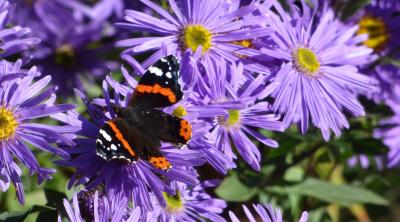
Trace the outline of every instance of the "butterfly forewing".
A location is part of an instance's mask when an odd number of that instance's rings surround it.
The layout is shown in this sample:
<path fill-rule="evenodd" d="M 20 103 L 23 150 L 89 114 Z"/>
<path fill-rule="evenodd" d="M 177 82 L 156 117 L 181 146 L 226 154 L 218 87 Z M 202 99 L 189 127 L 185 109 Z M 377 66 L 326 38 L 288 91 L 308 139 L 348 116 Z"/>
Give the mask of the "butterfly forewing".
<path fill-rule="evenodd" d="M 140 80 L 137 86 L 129 103 L 130 106 L 135 107 L 142 109 L 156 108 L 160 108 L 170 106 L 181 100 L 183 94 L 180 86 L 178 81 L 179 73 L 179 64 L 176 59 L 172 56 L 168 56 L 157 61 L 154 65 L 150 66 Z"/>
<path fill-rule="evenodd" d="M 117 159 L 124 159 L 128 161 L 133 161 L 137 160 L 139 156 L 139 152 L 137 148 L 130 132 L 130 128 L 123 119 L 119 118 L 115 118 L 106 122 L 104 126 L 100 130 L 96 140 L 96 153 L 101 157 L 106 160 Z"/>

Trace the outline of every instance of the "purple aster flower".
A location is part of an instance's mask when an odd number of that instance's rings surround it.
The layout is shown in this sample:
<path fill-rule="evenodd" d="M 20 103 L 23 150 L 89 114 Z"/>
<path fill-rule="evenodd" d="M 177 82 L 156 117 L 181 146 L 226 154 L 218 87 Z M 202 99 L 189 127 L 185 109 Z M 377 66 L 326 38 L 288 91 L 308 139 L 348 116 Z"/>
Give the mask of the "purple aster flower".
<path fill-rule="evenodd" d="M 85 16 L 91 18 L 89 19 L 94 19 L 100 22 L 103 22 L 110 18 L 112 15 L 116 15 L 118 18 L 122 18 L 124 9 L 125 8 L 123 0 L 100 0 L 93 4 L 93 1 L 83 1 L 71 0 L 69 1 L 64 1 L 62 4 L 72 9 L 77 13 L 82 14 L 79 16 Z"/>
<path fill-rule="evenodd" d="M 100 195 L 98 191 L 84 191 L 79 194 L 75 193 L 73 196 L 72 203 L 65 199 L 64 200 L 64 207 L 69 221 L 74 222 L 94 221 L 105 222 L 129 222 L 138 222 L 141 215 L 141 211 L 139 207 L 132 209 L 126 206 L 126 199 L 115 199 L 109 198 L 104 195 Z M 61 216 L 59 216 L 58 221 L 61 222 Z"/>
<path fill-rule="evenodd" d="M 21 68 L 22 64 L 22 60 L 18 59 L 15 63 L 6 61 L 7 60 L 1 60 L 0 63 L 0 70 L 2 70 L 0 73 L 0 83 L 3 85 L 0 85 L 1 88 L 5 88 L 7 83 L 8 84 L 12 83 L 11 80 L 17 79 L 28 75 L 34 77 L 39 76 L 42 74 L 37 71 L 36 67 L 31 68 L 30 70 L 26 70 Z"/>
<path fill-rule="evenodd" d="M 42 48 L 35 53 L 35 57 L 32 61 L 33 63 L 38 64 L 38 67 L 42 72 L 51 74 L 54 80 L 54 84 L 58 86 L 61 93 L 65 95 L 73 93 L 73 88 L 83 89 L 84 82 L 94 82 L 96 78 L 102 77 L 111 70 L 116 68 L 116 62 L 106 60 L 104 54 L 111 50 L 112 46 L 108 44 L 103 44 L 97 47 L 92 47 L 89 45 L 101 39 L 102 26 L 97 25 L 95 21 L 85 24 L 76 21 L 76 26 L 68 32 L 68 34 L 59 38 L 49 39 Z M 91 75 L 84 75 L 89 73 Z M 72 16 L 70 19 L 73 20 Z"/>
<path fill-rule="evenodd" d="M 266 47 L 262 50 L 268 55 L 282 61 L 282 67 L 276 75 L 268 88 L 274 92 L 270 95 L 274 98 L 273 107 L 274 111 L 284 114 L 284 124 L 286 128 L 293 122 L 298 122 L 302 133 L 306 132 L 310 121 L 320 129 L 325 140 L 329 139 L 331 130 L 339 136 L 343 127 L 348 128 L 349 124 L 342 110 L 347 110 L 355 116 L 361 116 L 366 113 L 357 99 L 357 93 L 367 94 L 375 90 L 372 79 L 359 73 L 357 67 L 353 65 L 365 62 L 372 50 L 359 45 L 365 38 L 353 37 L 358 27 L 347 29 L 341 29 L 340 22 L 334 19 L 333 10 L 327 9 L 318 20 L 315 16 L 316 9 L 312 12 L 309 5 L 302 1 L 303 13 L 298 12 L 288 15 L 276 1 L 274 8 L 279 14 L 269 13 L 270 24 L 275 30 L 270 36 L 275 43 L 274 47 Z M 314 6 L 317 7 L 317 1 L 312 1 Z"/>
<path fill-rule="evenodd" d="M 276 131 L 283 131 L 283 125 L 279 120 L 280 116 L 273 114 L 270 109 L 270 105 L 266 102 L 260 102 L 259 99 L 264 99 L 268 94 L 265 88 L 266 77 L 260 75 L 253 80 L 240 84 L 239 80 L 244 78 L 243 66 L 240 62 L 239 65 L 220 66 L 216 63 L 212 61 L 206 61 L 206 68 L 202 71 L 207 71 L 211 79 L 208 84 L 208 89 L 202 96 L 209 99 L 209 106 L 219 106 L 228 110 L 228 115 L 220 115 L 211 119 L 213 126 L 210 134 L 212 139 L 215 139 L 217 148 L 232 160 L 237 158 L 232 148 L 230 138 L 241 157 L 254 169 L 259 170 L 260 166 L 261 154 L 256 145 L 250 139 L 248 135 L 269 147 L 278 147 L 278 143 L 275 141 L 266 137 L 255 129 L 260 129 Z M 239 108 L 237 104 L 243 104 Z"/>
<path fill-rule="evenodd" d="M 14 15 L 12 19 L 12 23 L 25 27 L 29 27 L 33 31 L 34 35 L 40 37 L 44 41 L 66 35 L 75 24 L 71 20 L 72 15 L 72 11 L 62 5 L 63 0 L 14 0 L 12 4 L 15 4 L 15 11 Z"/>
<path fill-rule="evenodd" d="M 384 9 L 390 9 L 394 11 L 400 11 L 400 2 L 396 0 L 371 0 L 370 5 Z"/>
<path fill-rule="evenodd" d="M 13 54 L 26 50 L 40 42 L 40 38 L 30 37 L 31 30 L 28 28 L 23 28 L 19 26 L 16 26 L 8 28 L 7 25 L 9 24 L 12 12 L 14 7 L 9 2 L 4 0 L 0 0 L 0 40 L 1 38 L 0 45 L 0 58 L 4 58 Z"/>
<path fill-rule="evenodd" d="M 226 202 L 221 199 L 213 198 L 205 192 L 206 188 L 214 187 L 218 185 L 218 181 L 209 180 L 202 183 L 191 188 L 184 184 L 180 183 L 175 183 L 174 187 L 176 191 L 175 195 L 164 194 L 167 203 L 166 207 L 156 206 L 153 211 L 147 213 L 146 217 L 147 221 L 155 220 L 163 222 L 174 221 L 178 222 L 189 221 L 197 221 L 201 218 L 217 222 L 226 221 L 220 215 L 226 207 Z"/>
<path fill-rule="evenodd" d="M 62 2 L 65 6 L 71 8 L 77 13 L 82 14 L 81 16 L 86 16 L 92 19 L 99 21 L 105 21 L 109 19 L 113 16 L 119 19 L 123 18 L 123 13 L 125 9 L 133 9 L 142 11 L 144 6 L 141 2 L 137 1 L 125 0 L 100 0 L 93 4 L 93 1 L 89 0 L 80 1 L 76 0 L 66 1 Z"/>
<path fill-rule="evenodd" d="M 113 196 L 121 196 L 134 201 L 135 205 L 140 207 L 144 210 L 152 210 L 152 203 L 149 196 L 154 195 L 161 205 L 165 207 L 165 201 L 163 195 L 163 191 L 172 194 L 176 191 L 168 186 L 165 180 L 174 180 L 193 185 L 197 183 L 197 173 L 192 167 L 205 163 L 200 153 L 186 149 L 179 150 L 170 146 L 165 146 L 161 148 L 161 152 L 169 161 L 174 167 L 167 171 L 155 169 L 149 162 L 140 159 L 135 162 L 129 162 L 116 159 L 107 161 L 96 154 L 96 140 L 101 128 L 109 119 L 115 118 L 114 112 L 104 114 L 101 108 L 89 103 L 85 97 L 81 92 L 77 91 L 77 93 L 85 103 L 88 109 L 89 114 L 92 118 L 92 122 L 87 120 L 75 112 L 70 112 L 69 115 L 57 115 L 57 119 L 76 126 L 81 126 L 82 130 L 78 134 L 80 138 L 76 139 L 74 147 L 66 147 L 66 151 L 70 153 L 73 158 L 68 161 L 60 161 L 60 164 L 78 169 L 71 178 L 68 186 L 84 184 L 87 189 L 95 188 L 103 184 L 105 187 L 105 194 Z M 114 87 L 114 98 L 112 101 L 114 106 L 125 107 L 125 105 L 119 97 L 119 90 L 124 87 Z M 112 110 L 110 102 L 110 97 L 108 93 L 108 85 L 104 81 L 104 96 L 106 103 L 105 110 Z"/>
<path fill-rule="evenodd" d="M 150 36 L 127 39 L 117 42 L 117 46 L 128 48 L 122 53 L 126 55 L 123 59 L 134 60 L 128 57 L 144 53 L 149 51 L 154 52 L 143 64 L 145 68 L 154 63 L 164 55 L 162 46 L 165 45 L 167 54 L 172 54 L 179 58 L 187 51 L 196 59 L 212 58 L 213 60 L 223 62 L 225 61 L 234 62 L 241 60 L 246 64 L 244 68 L 261 73 L 269 73 L 268 69 L 258 63 L 251 62 L 251 58 L 261 55 L 258 50 L 237 43 L 241 41 L 251 42 L 252 40 L 265 35 L 271 31 L 269 29 L 257 26 L 267 19 L 263 16 L 252 15 L 252 12 L 258 8 L 252 5 L 234 9 L 227 7 L 226 1 L 222 0 L 211 1 L 206 4 L 200 0 L 179 0 L 181 1 L 170 0 L 169 5 L 174 15 L 149 0 L 141 0 L 144 4 L 158 13 L 161 18 L 157 18 L 141 12 L 132 10 L 126 10 L 125 23 L 121 23 L 115 24 L 119 27 L 135 31 L 140 31 L 150 33 Z M 188 83 L 197 80 L 182 78 Z M 186 64 L 181 63 L 182 67 Z"/>
<path fill-rule="evenodd" d="M 92 19 L 80 16 L 72 10 L 63 5 L 70 1 L 42 1 L 44 0 L 28 1 L 23 1 L 17 1 L 17 9 L 16 14 L 18 17 L 17 24 L 24 24 L 33 28 L 40 25 L 42 29 L 36 28 L 34 34 L 43 38 L 42 43 L 32 56 L 32 63 L 37 64 L 39 69 L 44 73 L 48 73 L 52 75 L 55 85 L 57 85 L 61 93 L 68 94 L 73 93 L 73 88 L 83 89 L 83 82 L 93 82 L 95 77 L 104 76 L 104 74 L 115 67 L 114 62 L 106 61 L 105 54 L 113 48 L 111 44 L 92 45 L 103 37 L 103 22 L 100 18 Z M 92 75 L 84 75 L 88 73 Z"/>
<path fill-rule="evenodd" d="M 371 76 L 377 80 L 379 89 L 377 92 L 371 94 L 372 99 L 377 103 L 383 102 L 389 105 L 393 103 L 400 104 L 400 99 L 399 95 L 400 91 L 400 71 L 398 67 L 394 65 L 388 64 L 384 64 L 382 65 L 378 65 L 368 72 Z"/>
<path fill-rule="evenodd" d="M 243 209 L 248 220 L 251 221 L 255 221 L 259 218 L 263 222 L 283 222 L 282 214 L 280 210 L 279 209 L 275 210 L 274 209 L 271 205 L 253 204 L 253 207 L 256 212 L 256 218 L 247 207 L 243 205 Z M 241 217 L 240 221 L 235 214 L 231 211 L 229 213 L 231 221 L 233 222 L 237 222 L 244 221 Z M 298 221 L 299 222 L 307 222 L 308 220 L 308 213 L 304 211 L 301 217 Z"/>
<path fill-rule="evenodd" d="M 395 113 L 392 117 L 385 119 L 380 122 L 381 127 L 375 130 L 374 135 L 377 138 L 381 138 L 385 145 L 389 147 L 389 151 L 387 155 L 387 167 L 391 168 L 392 167 L 398 167 L 400 162 L 400 139 L 399 135 L 400 131 L 400 106 L 397 104 L 392 104 L 391 107 L 394 113 Z"/>
<path fill-rule="evenodd" d="M 400 16 L 396 15 L 400 8 L 400 3 L 393 1 L 380 1 L 378 0 L 373 2 L 355 15 L 349 19 L 349 23 L 354 23 L 358 24 L 358 29 L 357 34 L 368 34 L 368 38 L 362 43 L 366 46 L 373 49 L 375 53 L 380 54 L 386 54 L 393 50 L 400 45 L 400 34 L 398 31 L 400 28 Z"/>
<path fill-rule="evenodd" d="M 371 164 L 375 163 L 377 168 L 377 169 L 382 170 L 384 167 L 383 163 L 382 158 L 381 156 L 377 156 L 370 159 L 367 155 L 363 154 L 361 154 L 353 156 L 347 160 L 347 164 L 352 167 L 355 167 L 358 163 L 363 169 L 367 169 Z"/>
<path fill-rule="evenodd" d="M 62 133 L 72 133 L 76 128 L 68 126 L 55 126 L 31 122 L 36 119 L 46 117 L 72 109 L 74 105 L 65 104 L 59 105 L 53 104 L 56 98 L 54 93 L 56 89 L 47 87 L 51 79 L 49 75 L 34 82 L 35 76 L 40 75 L 34 66 L 29 70 L 20 69 L 21 61 L 16 62 L 15 64 L 4 61 L 0 62 L 1 71 L 0 78 L 0 142 L 1 146 L 0 159 L 0 188 L 3 192 L 7 190 L 11 182 L 15 185 L 18 199 L 23 205 L 24 201 L 24 192 L 20 177 L 22 172 L 17 162 L 21 163 L 29 169 L 31 175 L 38 173 L 38 182 L 41 183 L 45 180 L 51 179 L 51 174 L 56 171 L 53 169 L 42 168 L 39 164 L 28 145 L 29 144 L 38 149 L 47 152 L 59 155 L 63 158 L 69 158 L 68 153 L 53 146 L 54 143 L 71 144 L 70 137 Z"/>

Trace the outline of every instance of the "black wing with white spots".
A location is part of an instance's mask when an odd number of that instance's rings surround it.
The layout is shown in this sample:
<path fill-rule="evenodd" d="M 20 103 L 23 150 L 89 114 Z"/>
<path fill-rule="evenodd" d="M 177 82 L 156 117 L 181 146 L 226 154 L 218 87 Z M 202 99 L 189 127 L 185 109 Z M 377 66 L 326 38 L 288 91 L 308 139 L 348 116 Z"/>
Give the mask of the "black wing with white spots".
<path fill-rule="evenodd" d="M 131 162 L 137 160 L 140 155 L 138 151 L 129 126 L 123 119 L 119 118 L 115 118 L 105 123 L 105 124 L 100 130 L 96 140 L 96 154 L 106 160 L 117 159 L 124 159 Z"/>
<path fill-rule="evenodd" d="M 183 94 L 180 85 L 178 81 L 179 73 L 179 64 L 174 56 L 168 56 L 157 61 L 154 65 L 150 66 L 139 82 L 130 101 L 129 105 L 140 109 L 159 108 L 170 106 L 176 103 L 182 99 Z"/>

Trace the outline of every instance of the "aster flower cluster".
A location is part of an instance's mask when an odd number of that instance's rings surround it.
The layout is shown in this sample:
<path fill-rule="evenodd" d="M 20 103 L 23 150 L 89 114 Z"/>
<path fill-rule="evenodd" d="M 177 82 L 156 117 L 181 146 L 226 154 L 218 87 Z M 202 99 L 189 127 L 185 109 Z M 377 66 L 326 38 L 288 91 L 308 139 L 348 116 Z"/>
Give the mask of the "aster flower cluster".
<path fill-rule="evenodd" d="M 18 0 L 14 1 L 0 0 L 0 189 L 5 193 L 13 182 L 19 203 L 25 204 L 22 164 L 32 175 L 37 175 L 38 184 L 52 179 L 55 169 L 43 167 L 39 157 L 47 154 L 59 175 L 64 175 L 69 191 L 60 204 L 52 205 L 51 195 L 46 195 L 48 205 L 59 216 L 54 220 L 85 221 L 283 221 L 283 216 L 277 205 L 302 207 L 299 203 L 307 193 L 298 188 L 317 179 L 305 179 L 304 174 L 312 171 L 311 175 L 330 180 L 333 188 L 345 190 L 351 188 L 338 186 L 346 180 L 334 173 L 345 166 L 325 161 L 341 151 L 325 151 L 331 144 L 349 146 L 346 142 L 341 143 L 342 133 L 357 141 L 369 132 L 351 133 L 356 122 L 370 118 L 365 100 L 372 101 L 373 107 L 382 104 L 393 112 L 387 119 L 376 118 L 377 128 L 372 129 L 368 139 L 381 141 L 390 151 L 371 156 L 390 169 L 400 164 L 399 114 L 400 110 L 398 66 L 400 4 L 393 0 L 376 0 L 347 17 L 335 7 L 335 1 L 304 0 L 271 1 L 219 0 L 210 1 L 194 0 L 100 0 L 96 1 L 78 0 Z M 311 200 L 301 209 L 291 209 L 291 218 L 303 222 L 310 221 L 308 210 L 317 205 Z M 334 208 L 343 203 L 359 219 L 359 202 L 345 202 L 339 194 L 329 209 L 330 216 L 335 215 Z M 346 153 L 345 158 L 353 169 L 357 158 L 361 158 L 363 166 L 368 166 L 367 153 Z M 382 203 L 382 200 L 365 200 L 376 196 L 360 193 L 360 203 Z M 242 203 L 233 203 L 247 198 L 242 211 L 237 209 Z M 326 201 L 320 193 L 309 196 Z M 329 168 L 329 173 L 321 174 L 320 168 Z M 233 193 L 222 190 L 234 186 Z M 280 194 L 294 195 L 284 200 Z"/>
<path fill-rule="evenodd" d="M 19 26 L 7 27 L 10 21 L 14 6 L 7 1 L 0 1 L 1 19 L 1 26 L 0 31 L 2 38 L 2 56 L 0 62 L 1 71 L 0 78 L 0 142 L 1 146 L 0 163 L 0 187 L 3 192 L 9 189 L 10 183 L 14 184 L 18 200 L 21 204 L 25 202 L 24 189 L 21 179 L 22 171 L 19 164 L 24 165 L 29 171 L 30 175 L 38 174 L 38 183 L 51 179 L 55 169 L 44 168 L 40 166 L 31 149 L 30 146 L 42 151 L 51 153 L 65 159 L 69 159 L 69 153 L 55 147 L 56 143 L 72 145 L 71 134 L 76 130 L 69 126 L 58 126 L 31 122 L 34 120 L 64 112 L 74 108 L 74 104 L 56 104 L 56 88 L 48 85 L 52 77 L 42 75 L 35 66 L 30 68 L 22 68 L 23 62 L 20 58 L 15 62 L 10 62 L 5 59 L 9 56 L 29 49 L 40 42 L 39 38 L 31 36 L 31 29 Z"/>

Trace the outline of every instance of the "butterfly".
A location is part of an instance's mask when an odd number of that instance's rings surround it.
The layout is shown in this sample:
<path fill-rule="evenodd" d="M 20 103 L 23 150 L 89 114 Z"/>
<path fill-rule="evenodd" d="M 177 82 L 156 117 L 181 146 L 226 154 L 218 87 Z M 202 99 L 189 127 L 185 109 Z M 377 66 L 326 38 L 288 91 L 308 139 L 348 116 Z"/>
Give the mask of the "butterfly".
<path fill-rule="evenodd" d="M 161 142 L 167 142 L 180 145 L 188 143 L 191 137 L 192 132 L 191 125 L 187 120 L 168 114 L 159 109 L 173 105 L 182 99 L 183 95 L 180 85 L 178 81 L 179 75 L 179 64 L 177 60 L 174 56 L 170 55 L 159 60 L 152 66 L 150 66 L 140 80 L 134 91 L 127 107 L 113 107 L 117 117 L 107 121 L 99 131 L 96 141 L 96 154 L 106 160 L 121 159 L 131 162 L 141 159 L 147 161 L 156 168 L 160 170 L 169 170 L 172 166 L 170 162 L 160 153 Z"/>

